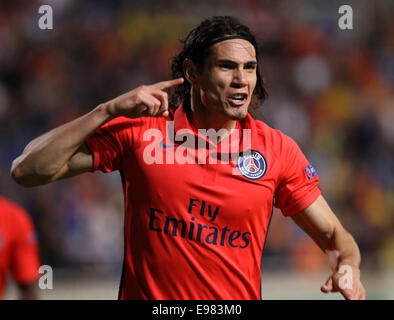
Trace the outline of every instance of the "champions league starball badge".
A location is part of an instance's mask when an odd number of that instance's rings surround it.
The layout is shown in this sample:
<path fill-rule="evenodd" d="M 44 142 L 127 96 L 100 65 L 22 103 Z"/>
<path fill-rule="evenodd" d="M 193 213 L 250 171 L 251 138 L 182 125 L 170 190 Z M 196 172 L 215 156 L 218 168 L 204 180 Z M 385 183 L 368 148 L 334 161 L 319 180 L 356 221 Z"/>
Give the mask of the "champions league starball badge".
<path fill-rule="evenodd" d="M 246 154 L 239 157 L 237 161 L 237 166 L 241 174 L 245 177 L 252 180 L 257 180 L 261 178 L 266 172 L 267 166 L 266 161 L 264 157 L 260 152 L 256 151 L 251 151 Z"/>

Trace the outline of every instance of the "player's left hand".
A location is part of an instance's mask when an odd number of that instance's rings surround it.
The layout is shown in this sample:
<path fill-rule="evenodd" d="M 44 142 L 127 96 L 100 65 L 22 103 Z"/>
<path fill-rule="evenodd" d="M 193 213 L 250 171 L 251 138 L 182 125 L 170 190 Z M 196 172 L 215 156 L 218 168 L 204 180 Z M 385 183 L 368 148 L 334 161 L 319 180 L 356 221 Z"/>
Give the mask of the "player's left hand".
<path fill-rule="evenodd" d="M 360 272 L 359 268 L 346 264 L 342 264 L 336 268 L 336 269 L 323 286 L 321 286 L 321 291 L 325 293 L 334 292 L 340 292 L 346 300 L 366 300 L 366 292 L 364 287 L 361 282 L 360 277 Z"/>

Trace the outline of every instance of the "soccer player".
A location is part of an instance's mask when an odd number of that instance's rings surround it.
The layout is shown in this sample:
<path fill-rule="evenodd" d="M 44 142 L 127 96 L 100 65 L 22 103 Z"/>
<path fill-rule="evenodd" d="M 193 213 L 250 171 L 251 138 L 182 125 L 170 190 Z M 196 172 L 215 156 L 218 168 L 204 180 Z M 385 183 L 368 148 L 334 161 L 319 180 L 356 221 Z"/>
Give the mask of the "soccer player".
<path fill-rule="evenodd" d="M 120 171 L 125 199 L 125 255 L 119 295 L 119 299 L 261 299 L 260 261 L 273 206 L 279 207 L 285 216 L 289 216 L 329 255 L 337 254 L 333 272 L 320 290 L 327 292 L 339 291 L 346 299 L 365 299 L 365 291 L 360 280 L 360 255 L 358 247 L 351 235 L 343 227 L 325 201 L 318 186 L 319 176 L 291 138 L 259 121 L 253 119 L 248 110 L 265 98 L 266 93 L 260 73 L 258 47 L 255 38 L 248 28 L 233 17 L 215 17 L 206 20 L 189 33 L 185 40 L 183 50 L 173 59 L 172 72 L 174 79 L 140 87 L 99 105 L 87 114 L 54 129 L 31 141 L 20 156 L 14 160 L 11 171 L 12 177 L 22 186 L 31 187 L 98 170 L 103 172 Z M 351 276 L 351 286 L 340 285 L 344 274 L 342 266 L 346 266 Z M 172 98 L 180 103 L 175 109 L 169 101 L 167 89 L 175 89 Z M 227 161 L 230 154 L 233 161 Z M 217 134 L 212 140 L 212 132 Z"/>
<path fill-rule="evenodd" d="M 18 205 L 3 197 L 0 197 L 0 299 L 2 299 L 6 279 L 9 273 L 11 273 L 18 286 L 20 299 L 31 300 L 38 298 L 36 284 L 39 274 L 39 251 L 35 231 L 30 217 L 26 211 Z"/>

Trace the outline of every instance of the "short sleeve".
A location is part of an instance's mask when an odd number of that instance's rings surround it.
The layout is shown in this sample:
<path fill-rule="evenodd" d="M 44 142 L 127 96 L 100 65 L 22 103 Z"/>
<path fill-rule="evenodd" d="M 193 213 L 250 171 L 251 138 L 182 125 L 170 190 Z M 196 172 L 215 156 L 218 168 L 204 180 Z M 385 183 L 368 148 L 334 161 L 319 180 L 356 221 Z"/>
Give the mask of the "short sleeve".
<path fill-rule="evenodd" d="M 28 214 L 23 210 L 18 210 L 16 217 L 15 232 L 16 235 L 13 246 L 11 264 L 11 272 L 16 282 L 23 284 L 34 282 L 38 279 L 39 273 L 38 273 L 40 264 L 39 253 L 37 238 L 33 224 Z"/>
<path fill-rule="evenodd" d="M 305 209 L 315 201 L 321 193 L 321 191 L 318 186 L 319 182 L 319 178 L 313 167 L 308 161 L 294 140 L 283 134 L 282 135 L 280 158 L 281 172 L 279 182 L 275 192 L 275 199 L 274 203 L 275 207 L 279 208 L 285 216 L 291 216 Z"/>
<path fill-rule="evenodd" d="M 127 118 L 119 117 L 108 122 L 96 130 L 94 134 L 88 138 L 85 142 L 87 146 L 93 154 L 93 166 L 92 171 L 99 170 L 103 172 L 110 172 L 121 169 L 121 167 L 124 154 L 131 142 L 131 134 L 130 124 Z"/>

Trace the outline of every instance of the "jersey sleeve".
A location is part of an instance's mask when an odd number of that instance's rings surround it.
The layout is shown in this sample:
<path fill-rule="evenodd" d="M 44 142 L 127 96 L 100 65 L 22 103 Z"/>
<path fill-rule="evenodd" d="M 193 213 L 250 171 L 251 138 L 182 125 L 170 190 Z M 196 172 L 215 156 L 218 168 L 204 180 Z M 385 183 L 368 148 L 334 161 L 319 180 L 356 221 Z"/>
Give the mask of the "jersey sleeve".
<path fill-rule="evenodd" d="M 20 209 L 17 213 L 16 219 L 15 230 L 16 235 L 12 249 L 11 272 L 16 282 L 22 284 L 32 283 L 38 279 L 39 273 L 38 273 L 40 264 L 38 243 L 37 238 L 33 224 L 28 214 L 24 210 Z"/>
<path fill-rule="evenodd" d="M 279 208 L 285 216 L 291 216 L 305 209 L 315 201 L 321 193 L 321 191 L 318 186 L 319 182 L 319 178 L 316 172 L 294 140 L 287 136 L 282 134 L 281 152 L 279 161 L 281 165 L 281 177 L 275 192 L 275 199 L 274 203 L 275 207 Z"/>
<path fill-rule="evenodd" d="M 99 170 L 103 172 L 111 172 L 120 169 L 125 151 L 131 143 L 132 137 L 132 133 L 130 123 L 127 118 L 119 117 L 108 122 L 96 130 L 94 134 L 85 141 L 86 144 L 92 153 L 93 157 L 93 166 L 92 171 Z"/>

